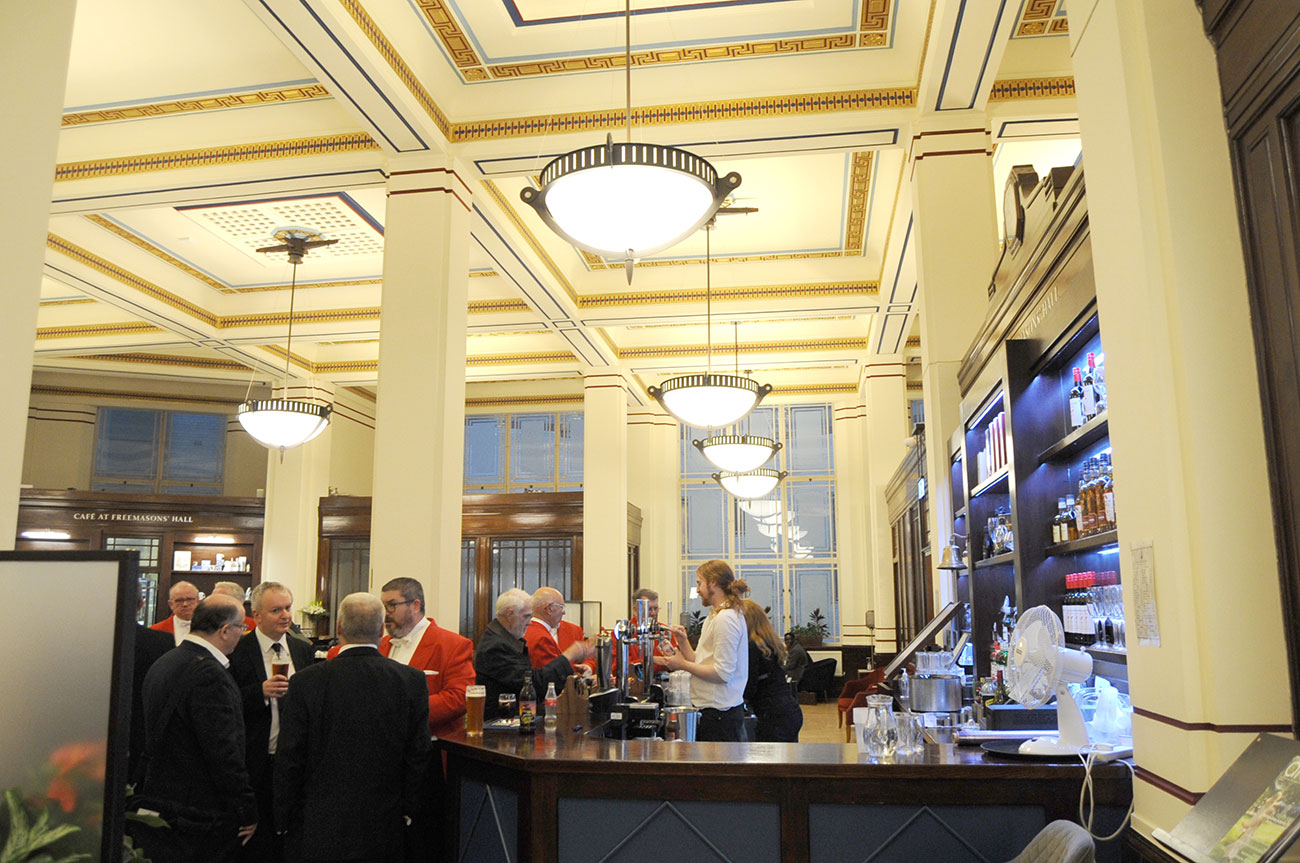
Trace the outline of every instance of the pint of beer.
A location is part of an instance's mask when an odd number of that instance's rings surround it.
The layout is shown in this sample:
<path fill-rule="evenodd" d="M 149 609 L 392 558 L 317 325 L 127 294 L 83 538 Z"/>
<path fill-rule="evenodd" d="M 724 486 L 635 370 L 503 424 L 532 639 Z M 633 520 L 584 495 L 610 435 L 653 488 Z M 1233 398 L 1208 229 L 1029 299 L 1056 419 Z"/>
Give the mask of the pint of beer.
<path fill-rule="evenodd" d="M 272 662 L 271 667 L 272 676 L 279 675 L 288 676 L 290 666 L 288 662 Z"/>
<path fill-rule="evenodd" d="M 468 685 L 466 689 L 466 733 L 470 736 L 480 736 L 483 732 L 484 710 L 486 695 L 486 687 L 481 685 Z"/>

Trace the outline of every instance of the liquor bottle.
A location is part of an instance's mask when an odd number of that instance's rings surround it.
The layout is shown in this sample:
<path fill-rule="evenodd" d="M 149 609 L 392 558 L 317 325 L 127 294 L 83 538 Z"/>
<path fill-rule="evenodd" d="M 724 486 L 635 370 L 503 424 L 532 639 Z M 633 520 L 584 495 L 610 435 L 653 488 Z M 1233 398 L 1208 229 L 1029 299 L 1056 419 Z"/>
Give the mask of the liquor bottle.
<path fill-rule="evenodd" d="M 1098 412 L 1103 412 L 1107 410 L 1108 401 L 1105 380 L 1105 374 L 1104 353 L 1097 356 L 1097 364 L 1093 374 L 1094 386 L 1094 391 Z"/>
<path fill-rule="evenodd" d="M 1069 411 L 1071 428 L 1076 429 L 1084 424 L 1083 401 L 1084 389 L 1083 391 L 1081 368 L 1073 367 L 1073 385 L 1069 392 Z"/>
<path fill-rule="evenodd" d="M 1101 454 L 1102 463 L 1102 504 L 1105 522 L 1107 530 L 1113 530 L 1117 527 L 1114 502 L 1113 479 L 1113 471 L 1109 454 Z"/>
<path fill-rule="evenodd" d="M 1085 421 L 1093 419 L 1099 413 L 1096 401 L 1094 380 L 1095 368 L 1095 354 L 1090 352 L 1087 355 L 1087 368 L 1084 373 L 1083 382 L 1083 409 Z"/>
<path fill-rule="evenodd" d="M 1081 520 L 1079 527 L 1081 536 L 1089 536 L 1095 531 L 1096 513 L 1094 489 L 1095 473 L 1093 459 L 1087 459 L 1084 463 L 1080 481 L 1078 498 L 1081 510 Z"/>
<path fill-rule="evenodd" d="M 1077 526 L 1078 521 L 1077 504 L 1074 495 L 1066 495 L 1067 508 L 1065 528 L 1067 535 L 1067 541 L 1077 540 L 1079 537 Z"/>
<path fill-rule="evenodd" d="M 1058 543 L 1066 541 L 1067 534 L 1064 530 L 1064 524 L 1066 516 L 1066 500 L 1063 496 L 1058 499 L 1058 510 L 1051 522 L 1052 536 L 1052 543 Z"/>
<path fill-rule="evenodd" d="M 518 696 L 519 728 L 521 734 L 535 734 L 536 727 L 537 699 L 536 692 L 532 680 L 532 670 L 525 672 L 524 684 Z"/>
<path fill-rule="evenodd" d="M 545 711 L 544 720 L 544 729 L 548 732 L 554 731 L 557 726 L 558 720 L 558 698 L 555 688 L 554 682 L 548 682 L 548 688 L 544 698 L 544 707 Z"/>

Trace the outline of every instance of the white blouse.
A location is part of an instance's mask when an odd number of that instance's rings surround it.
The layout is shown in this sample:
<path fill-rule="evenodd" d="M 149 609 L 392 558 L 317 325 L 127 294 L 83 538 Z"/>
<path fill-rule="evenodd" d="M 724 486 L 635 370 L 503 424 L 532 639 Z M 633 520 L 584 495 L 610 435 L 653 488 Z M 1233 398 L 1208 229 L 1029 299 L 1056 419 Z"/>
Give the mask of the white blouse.
<path fill-rule="evenodd" d="M 715 683 L 696 676 L 691 677 L 691 700 L 695 707 L 727 710 L 741 704 L 748 677 L 748 665 L 747 626 L 742 613 L 737 609 L 725 608 L 711 614 L 705 621 L 695 653 L 696 662 L 703 665 L 711 664 L 724 683 Z"/>

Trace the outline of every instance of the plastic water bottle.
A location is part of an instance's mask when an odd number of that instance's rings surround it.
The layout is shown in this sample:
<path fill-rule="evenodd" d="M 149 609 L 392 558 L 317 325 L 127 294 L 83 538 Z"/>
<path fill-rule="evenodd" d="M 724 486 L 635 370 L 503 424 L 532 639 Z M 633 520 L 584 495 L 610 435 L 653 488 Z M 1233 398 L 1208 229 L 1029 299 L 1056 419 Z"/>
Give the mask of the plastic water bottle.
<path fill-rule="evenodd" d="M 556 729 L 558 721 L 558 698 L 555 688 L 554 682 L 549 682 L 547 691 L 544 697 L 544 730 L 547 732 L 552 732 Z"/>
<path fill-rule="evenodd" d="M 904 669 L 898 681 L 898 690 L 897 695 L 900 705 L 904 711 L 910 711 L 910 683 L 908 674 L 906 669 Z"/>

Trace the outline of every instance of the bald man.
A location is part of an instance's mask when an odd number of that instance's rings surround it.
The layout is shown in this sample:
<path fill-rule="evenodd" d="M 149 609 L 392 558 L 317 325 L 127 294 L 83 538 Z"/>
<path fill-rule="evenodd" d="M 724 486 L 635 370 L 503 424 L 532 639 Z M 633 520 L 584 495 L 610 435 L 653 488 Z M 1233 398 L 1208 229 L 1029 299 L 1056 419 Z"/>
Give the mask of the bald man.
<path fill-rule="evenodd" d="M 530 663 L 535 670 L 544 667 L 560 656 L 562 652 L 572 644 L 585 641 L 585 636 L 580 627 L 564 620 L 565 602 L 563 595 L 556 589 L 543 586 L 532 595 L 532 616 L 524 636 L 528 648 Z M 573 662 L 574 673 L 587 674 L 595 673 L 591 663 Z"/>
<path fill-rule="evenodd" d="M 150 629 L 172 633 L 174 641 L 174 646 L 178 646 L 190 632 L 192 618 L 199 601 L 198 589 L 189 581 L 177 581 L 171 585 L 168 595 L 168 605 L 174 614 L 152 625 Z"/>

